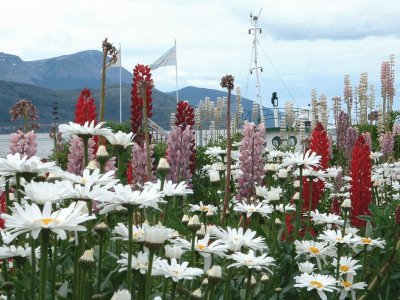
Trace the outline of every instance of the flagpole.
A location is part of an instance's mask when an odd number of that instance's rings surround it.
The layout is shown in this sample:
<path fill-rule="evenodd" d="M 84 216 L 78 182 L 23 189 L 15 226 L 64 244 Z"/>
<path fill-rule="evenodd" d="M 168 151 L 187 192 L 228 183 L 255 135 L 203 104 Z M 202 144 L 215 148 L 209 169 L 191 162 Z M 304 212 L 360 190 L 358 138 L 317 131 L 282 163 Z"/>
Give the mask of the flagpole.
<path fill-rule="evenodd" d="M 119 48 L 120 54 L 119 52 L 120 63 L 119 61 L 120 65 L 119 71 L 120 80 L 119 85 L 120 83 L 119 89 L 120 87 L 119 91 L 120 95 L 119 93 L 120 99 L 119 98 L 120 110 L 120 123 L 122 123 L 122 93 L 121 80 L 122 64 L 122 58 L 121 47 L 121 43 L 119 44 Z"/>
<path fill-rule="evenodd" d="M 177 69 L 177 54 L 176 43 L 176 39 L 174 40 L 175 44 L 175 48 L 176 60 L 175 68 L 176 66 L 175 70 L 176 68 L 176 100 L 177 104 L 179 102 L 178 97 L 178 84 Z"/>

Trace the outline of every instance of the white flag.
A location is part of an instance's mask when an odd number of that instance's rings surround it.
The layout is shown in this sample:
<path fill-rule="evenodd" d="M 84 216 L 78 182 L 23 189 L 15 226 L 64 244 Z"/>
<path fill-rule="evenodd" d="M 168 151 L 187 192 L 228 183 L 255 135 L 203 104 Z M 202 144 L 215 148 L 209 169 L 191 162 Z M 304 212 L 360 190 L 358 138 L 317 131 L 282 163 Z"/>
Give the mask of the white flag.
<path fill-rule="evenodd" d="M 159 58 L 152 64 L 150 65 L 150 69 L 153 70 L 157 69 L 157 68 L 165 66 L 176 65 L 176 45 L 175 45 L 170 49 L 163 55 Z"/>
<path fill-rule="evenodd" d="M 110 68 L 117 67 L 121 67 L 121 52 L 119 49 L 116 55 L 117 60 L 116 61 L 112 63 L 113 62 L 109 62 L 106 68 L 108 69 Z"/>

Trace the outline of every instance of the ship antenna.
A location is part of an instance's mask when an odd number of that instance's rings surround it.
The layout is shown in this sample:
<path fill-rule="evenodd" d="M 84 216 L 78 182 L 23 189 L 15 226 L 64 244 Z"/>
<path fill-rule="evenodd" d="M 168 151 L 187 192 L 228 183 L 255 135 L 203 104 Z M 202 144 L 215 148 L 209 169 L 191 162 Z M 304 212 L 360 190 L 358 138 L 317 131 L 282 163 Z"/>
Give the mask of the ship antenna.
<path fill-rule="evenodd" d="M 250 68 L 250 74 L 253 74 L 253 70 L 255 72 L 256 78 L 256 93 L 257 91 L 256 100 L 259 105 L 260 118 L 260 122 L 264 122 L 264 118 L 262 106 L 262 100 L 260 84 L 259 75 L 259 69 L 262 73 L 264 69 L 260 66 L 258 66 L 258 58 L 257 45 L 258 41 L 257 37 L 257 33 L 261 34 L 262 32 L 262 28 L 258 26 L 258 22 L 260 14 L 261 14 L 262 8 L 261 8 L 259 13 L 258 16 L 253 16 L 251 12 L 250 16 L 251 22 L 251 27 L 248 31 L 248 33 L 253 35 L 253 48 L 252 50 L 254 54 L 254 66 Z"/>

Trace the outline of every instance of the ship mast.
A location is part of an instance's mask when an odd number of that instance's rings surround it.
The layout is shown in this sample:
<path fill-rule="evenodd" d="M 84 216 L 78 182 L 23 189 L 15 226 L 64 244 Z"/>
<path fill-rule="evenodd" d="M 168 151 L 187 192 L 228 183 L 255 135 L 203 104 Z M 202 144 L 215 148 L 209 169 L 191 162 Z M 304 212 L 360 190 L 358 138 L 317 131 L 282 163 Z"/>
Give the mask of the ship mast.
<path fill-rule="evenodd" d="M 248 30 L 249 34 L 253 34 L 254 38 L 253 39 L 253 48 L 252 50 L 254 54 L 254 66 L 250 68 L 250 74 L 253 74 L 253 71 L 255 71 L 256 79 L 256 93 L 257 91 L 256 100 L 259 105 L 260 118 L 260 122 L 264 122 L 264 117 L 262 107 L 262 100 L 260 84 L 259 75 L 259 69 L 262 73 L 263 70 L 261 66 L 258 66 L 258 62 L 257 55 L 258 57 L 257 45 L 258 41 L 257 37 L 257 33 L 262 33 L 262 29 L 258 26 L 258 20 L 261 13 L 262 9 L 261 9 L 257 17 L 250 14 L 251 24 L 252 27 Z"/>

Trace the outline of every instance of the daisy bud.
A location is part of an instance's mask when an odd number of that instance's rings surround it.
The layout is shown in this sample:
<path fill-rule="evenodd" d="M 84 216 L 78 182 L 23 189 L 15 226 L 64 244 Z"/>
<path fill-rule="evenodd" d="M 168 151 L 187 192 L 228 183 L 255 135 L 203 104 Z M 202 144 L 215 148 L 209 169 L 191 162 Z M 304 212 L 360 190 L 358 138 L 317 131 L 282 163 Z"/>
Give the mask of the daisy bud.
<path fill-rule="evenodd" d="M 103 222 L 102 222 L 98 224 L 97 224 L 94 229 L 100 236 L 107 233 L 109 230 L 109 226 Z"/>
<path fill-rule="evenodd" d="M 104 158 L 108 158 L 109 156 L 109 155 L 107 151 L 105 146 L 104 145 L 100 145 L 98 148 L 96 155 L 97 160 L 100 157 Z"/>
<path fill-rule="evenodd" d="M 61 180 L 61 178 L 58 174 L 54 173 L 49 173 L 49 174 L 46 179 L 47 182 L 51 182 L 53 183 L 58 180 Z"/>
<path fill-rule="evenodd" d="M 220 180 L 220 176 L 218 171 L 214 170 L 209 170 L 209 174 L 210 182 L 214 182 L 212 183 L 219 182 Z"/>
<path fill-rule="evenodd" d="M 189 216 L 185 214 L 186 215 L 183 215 L 181 222 L 185 225 L 187 225 L 189 221 Z"/>
<path fill-rule="evenodd" d="M 201 285 L 203 286 L 207 286 L 208 284 L 208 279 L 206 278 L 202 281 Z"/>
<path fill-rule="evenodd" d="M 300 180 L 295 180 L 294 183 L 294 188 L 300 188 Z"/>
<path fill-rule="evenodd" d="M 94 259 L 94 250 L 92 249 L 88 250 L 86 250 L 83 255 L 79 258 L 79 264 L 83 267 L 88 269 L 94 267 L 95 267 L 96 263 Z"/>
<path fill-rule="evenodd" d="M 341 205 L 342 208 L 349 209 L 351 208 L 351 201 L 348 197 L 347 199 L 345 199 Z"/>
<path fill-rule="evenodd" d="M 252 286 L 256 285 L 256 283 L 257 283 L 255 278 L 252 274 L 250 282 L 251 287 Z M 246 286 L 247 284 L 247 277 L 244 282 L 245 282 Z"/>
<path fill-rule="evenodd" d="M 46 174 L 44 173 L 41 173 L 37 174 L 37 175 L 35 179 L 35 181 L 39 182 L 40 181 L 45 181 L 46 179 Z"/>
<path fill-rule="evenodd" d="M 265 273 L 263 274 L 262 274 L 261 278 L 261 282 L 265 284 L 266 283 L 269 281 L 269 276 Z"/>
<path fill-rule="evenodd" d="M 275 225 L 279 226 L 283 224 L 282 223 L 280 219 L 278 218 L 276 218 L 275 221 Z"/>
<path fill-rule="evenodd" d="M 296 192 L 293 197 L 293 200 L 299 200 L 300 199 L 300 195 L 299 192 Z"/>
<path fill-rule="evenodd" d="M 90 169 L 88 170 L 93 171 L 98 168 L 97 167 L 97 166 L 95 161 L 93 160 L 91 160 L 87 166 L 86 169 Z"/>
<path fill-rule="evenodd" d="M 282 288 L 278 287 L 276 289 L 275 287 L 275 292 L 278 293 L 280 293 L 282 290 Z"/>
<path fill-rule="evenodd" d="M 193 215 L 189 220 L 187 227 L 193 232 L 195 232 L 201 228 L 201 224 L 198 215 Z"/>
<path fill-rule="evenodd" d="M 203 223 L 198 231 L 197 229 L 196 236 L 199 236 L 197 237 L 202 238 L 204 237 L 206 233 L 206 229 L 204 224 Z"/>
<path fill-rule="evenodd" d="M 102 294 L 96 294 L 92 296 L 91 300 L 101 300 L 105 299 L 105 296 Z"/>
<path fill-rule="evenodd" d="M 170 169 L 171 169 L 169 163 L 168 165 L 168 161 L 164 158 L 160 158 L 158 165 L 156 170 L 158 174 L 159 174 L 161 178 L 165 178 L 165 176 L 169 173 Z"/>
<path fill-rule="evenodd" d="M 192 299 L 202 299 L 202 294 L 200 289 L 196 289 L 191 295 Z"/>
<path fill-rule="evenodd" d="M 217 265 L 215 265 L 207 271 L 207 276 L 209 280 L 215 283 L 219 282 L 221 280 L 222 276 L 222 271 L 221 266 Z"/>

